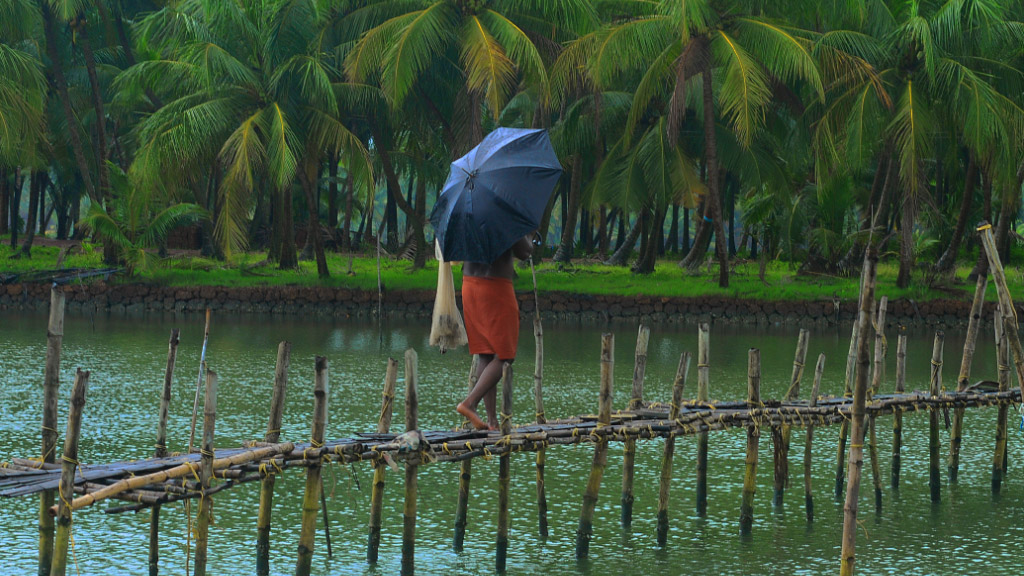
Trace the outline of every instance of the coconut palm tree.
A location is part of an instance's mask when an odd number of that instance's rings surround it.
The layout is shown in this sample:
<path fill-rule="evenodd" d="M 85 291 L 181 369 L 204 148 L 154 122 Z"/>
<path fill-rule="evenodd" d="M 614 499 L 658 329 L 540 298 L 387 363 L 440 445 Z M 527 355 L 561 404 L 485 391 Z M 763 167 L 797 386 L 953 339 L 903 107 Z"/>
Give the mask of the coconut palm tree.
<path fill-rule="evenodd" d="M 367 167 L 358 174 L 371 175 L 364 145 L 344 124 L 339 102 L 353 95 L 332 63 L 331 46 L 322 45 L 322 39 L 339 14 L 325 10 L 312 0 L 222 2 L 188 0 L 165 7 L 142 21 L 140 31 L 146 43 L 159 48 L 162 58 L 139 62 L 118 78 L 119 86 L 143 86 L 162 96 L 167 103 L 139 124 L 138 134 L 140 146 L 132 168 L 145 186 L 187 185 L 186 166 L 206 175 L 217 196 L 214 234 L 228 256 L 246 246 L 246 227 L 254 191 L 269 190 L 275 199 L 275 236 L 282 238 L 279 261 L 281 269 L 297 266 L 291 211 L 293 191 L 297 183 L 308 208 L 319 276 L 329 276 L 319 229 L 319 206 L 316 200 L 320 166 L 325 155 L 340 154 Z"/>
<path fill-rule="evenodd" d="M 914 228 L 919 209 L 934 204 L 929 190 L 930 164 L 947 145 L 967 152 L 956 156 L 966 158 L 964 202 L 970 202 L 974 176 L 969 164 L 983 165 L 994 172 L 1012 173 L 1019 160 L 1024 118 L 1019 89 L 1007 90 L 1003 77 L 1019 78 L 1021 73 L 1010 65 L 1008 56 L 1018 50 L 1024 26 L 1011 20 L 1006 4 L 991 0 L 953 0 L 943 3 L 910 2 L 889 4 L 878 1 L 864 3 L 870 8 L 852 29 L 824 33 L 817 42 L 816 50 L 823 63 L 823 72 L 832 88 L 819 126 L 817 147 L 827 166 L 843 165 L 847 169 L 859 169 L 867 163 L 877 166 L 878 176 L 891 164 L 898 176 L 895 199 L 900 211 L 900 267 L 897 283 L 901 288 L 909 285 L 914 264 Z M 938 262 L 941 270 L 950 268 L 962 238 L 968 210 L 962 210 L 949 245 L 952 251 Z M 886 204 L 879 201 L 873 221 Z"/>
<path fill-rule="evenodd" d="M 766 111 L 775 104 L 775 95 L 786 87 L 791 95 L 802 90 L 818 98 L 824 93 L 807 33 L 790 28 L 766 14 L 767 7 L 715 0 L 699 0 L 683 3 L 667 0 L 650 1 L 619 2 L 621 14 L 628 14 L 578 41 L 573 51 L 581 69 L 586 69 L 598 86 L 606 86 L 631 75 L 642 74 L 636 88 L 626 133 L 631 133 L 654 108 L 666 117 L 664 128 L 671 144 L 675 143 L 688 110 L 699 110 L 702 117 L 707 193 L 701 227 L 691 252 L 683 262 L 688 268 L 700 265 L 713 228 L 715 234 L 720 286 L 728 286 L 728 259 L 721 214 L 719 153 L 715 125 L 721 119 L 744 145 L 750 145 L 764 125 Z M 772 6 L 771 10 L 783 15 L 784 6 Z M 700 86 L 694 86 L 697 76 L 701 77 Z"/>

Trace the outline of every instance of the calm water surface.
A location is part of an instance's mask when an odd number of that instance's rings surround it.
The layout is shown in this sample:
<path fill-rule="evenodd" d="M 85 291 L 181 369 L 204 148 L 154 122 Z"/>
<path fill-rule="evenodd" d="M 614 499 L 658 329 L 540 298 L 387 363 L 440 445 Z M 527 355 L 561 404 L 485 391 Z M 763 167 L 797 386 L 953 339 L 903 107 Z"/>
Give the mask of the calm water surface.
<path fill-rule="evenodd" d="M 801 478 L 795 475 L 783 509 L 772 509 L 770 434 L 762 433 L 753 537 L 745 541 L 737 535 L 746 436 L 741 430 L 710 436 L 708 518 L 694 516 L 694 440 L 677 441 L 668 547 L 659 550 L 654 540 L 661 441 L 642 443 L 637 458 L 634 522 L 626 533 L 618 524 L 622 445 L 612 444 L 588 563 L 574 561 L 575 530 L 592 450 L 589 446 L 552 448 L 546 465 L 551 536 L 544 542 L 537 537 L 533 455 L 513 455 L 509 574 L 779 574 L 837 573 L 843 508 L 831 495 L 838 427 L 815 433 L 814 468 L 816 520 L 805 522 Z M 460 423 L 453 409 L 464 393 L 470 356 L 463 350 L 442 356 L 427 346 L 427 323 L 389 322 L 381 335 L 375 324 L 215 316 L 208 354 L 210 366 L 219 373 L 217 445 L 225 448 L 264 435 L 278 341 L 293 342 L 291 377 L 282 438 L 301 442 L 309 436 L 314 355 L 323 354 L 330 359 L 330 438 L 375 428 L 386 359 L 412 347 L 420 353 L 420 427 L 444 430 Z M 869 489 L 864 491 L 856 563 L 861 574 L 1021 574 L 1024 567 L 1019 545 L 1024 537 L 1024 495 L 1019 468 L 1022 438 L 1011 419 L 1010 475 L 999 498 L 990 495 L 990 474 L 996 410 L 971 411 L 966 421 L 959 485 L 944 485 L 941 505 L 928 500 L 927 415 L 910 413 L 905 420 L 903 484 L 897 495 L 888 488 L 891 418 L 878 421 L 885 491 L 884 510 L 876 515 Z M 182 450 L 186 445 L 202 335 L 202 319 L 149 316 L 140 319 L 69 317 L 66 322 L 59 429 L 64 430 L 69 389 L 76 366 L 92 371 L 80 450 L 81 461 L 93 463 L 147 457 L 152 452 L 169 330 L 182 328 L 169 429 L 170 450 Z M 416 567 L 420 574 L 493 574 L 496 520 L 497 460 L 475 464 L 466 549 L 461 555 L 450 551 L 459 469 L 449 464 L 421 468 Z M 380 564 L 370 568 L 364 559 L 372 471 L 366 465 L 325 469 L 335 556 L 328 560 L 319 532 L 313 570 L 317 574 L 397 574 L 400 562 L 402 476 L 389 473 Z M 43 315 L 0 314 L 0 460 L 38 454 L 46 321 Z M 796 328 L 711 328 L 711 397 L 730 401 L 744 398 L 747 348 L 762 349 L 764 398 L 782 396 L 791 372 Z M 546 326 L 545 402 L 549 418 L 594 411 L 597 403 L 600 327 Z M 144 574 L 147 566 L 148 513 L 106 515 L 100 505 L 74 517 L 75 556 L 81 575 Z M 217 494 L 209 555 L 212 574 L 253 574 L 258 484 Z M 35 573 L 37 499 L 0 500 L 0 574 Z M 300 520 L 303 475 L 292 472 L 276 485 L 271 566 L 275 574 L 293 573 Z M 696 326 L 652 328 L 645 393 L 648 399 L 667 401 L 680 352 L 696 350 Z M 807 367 L 821 351 L 828 355 L 821 394 L 841 394 L 849 327 L 813 330 Z M 186 518 L 180 503 L 163 507 L 162 573 L 184 573 Z M 532 419 L 533 338 L 523 325 L 513 419 L 522 422 Z M 616 407 L 623 406 L 631 378 L 636 328 L 616 325 Z M 927 389 L 931 333 L 912 333 L 908 348 L 908 389 Z M 977 348 L 974 373 L 979 378 L 994 378 L 994 350 L 987 330 Z M 963 334 L 947 332 L 945 362 L 947 387 L 954 383 Z M 791 471 L 800 474 L 804 432 L 795 431 Z M 895 363 L 891 360 L 884 390 L 891 390 Z M 695 368 L 686 392 L 695 391 Z M 943 431 L 943 455 L 948 448 L 948 431 Z M 803 389 L 810 388 L 810 368 Z"/>

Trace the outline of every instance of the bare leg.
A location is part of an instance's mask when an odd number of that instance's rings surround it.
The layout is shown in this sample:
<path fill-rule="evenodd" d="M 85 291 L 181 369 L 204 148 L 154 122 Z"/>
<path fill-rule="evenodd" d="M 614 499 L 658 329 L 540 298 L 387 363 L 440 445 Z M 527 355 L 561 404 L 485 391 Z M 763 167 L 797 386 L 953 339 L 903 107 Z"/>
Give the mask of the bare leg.
<path fill-rule="evenodd" d="M 485 405 L 487 416 L 487 420 L 489 429 L 494 430 L 498 430 L 498 422 L 496 410 L 496 401 L 497 385 L 490 387 L 490 389 L 483 398 Z"/>
<path fill-rule="evenodd" d="M 478 364 L 478 377 L 476 385 L 469 393 L 466 399 L 456 409 L 471 421 L 477 429 L 482 429 L 488 427 L 497 428 L 496 399 L 496 385 L 501 379 L 504 362 L 492 355 L 480 355 L 480 360 Z M 488 423 L 481 427 L 482 422 L 476 412 L 477 406 L 483 398 L 487 411 Z"/>

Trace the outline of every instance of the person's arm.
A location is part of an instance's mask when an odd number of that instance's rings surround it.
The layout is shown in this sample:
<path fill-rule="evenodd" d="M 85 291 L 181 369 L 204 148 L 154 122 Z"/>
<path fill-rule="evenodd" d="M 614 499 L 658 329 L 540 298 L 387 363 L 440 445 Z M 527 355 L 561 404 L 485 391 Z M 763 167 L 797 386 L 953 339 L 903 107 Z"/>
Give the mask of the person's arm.
<path fill-rule="evenodd" d="M 526 260 L 532 256 L 534 249 L 532 241 L 533 234 L 532 233 L 521 238 L 513 245 L 512 250 L 513 254 L 517 259 Z"/>

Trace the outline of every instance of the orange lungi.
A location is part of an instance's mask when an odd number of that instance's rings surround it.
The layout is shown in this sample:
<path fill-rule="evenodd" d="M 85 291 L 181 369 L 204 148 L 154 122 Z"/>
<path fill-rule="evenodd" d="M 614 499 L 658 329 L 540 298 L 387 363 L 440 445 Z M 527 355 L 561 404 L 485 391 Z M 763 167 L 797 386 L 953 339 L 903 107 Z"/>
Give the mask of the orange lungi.
<path fill-rule="evenodd" d="M 463 310 L 470 354 L 492 354 L 503 360 L 510 360 L 516 357 L 519 328 L 519 310 L 512 281 L 505 278 L 463 276 L 462 289 Z"/>

